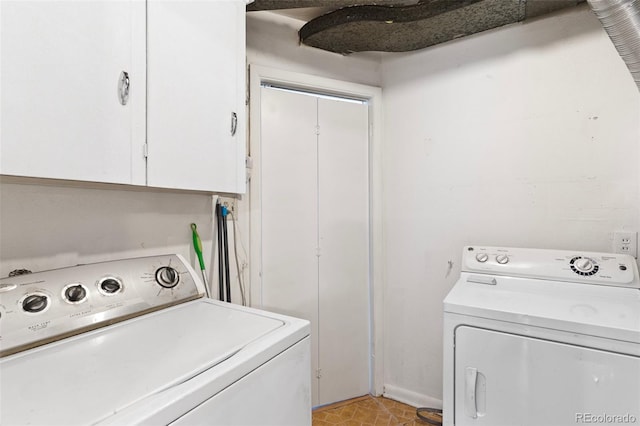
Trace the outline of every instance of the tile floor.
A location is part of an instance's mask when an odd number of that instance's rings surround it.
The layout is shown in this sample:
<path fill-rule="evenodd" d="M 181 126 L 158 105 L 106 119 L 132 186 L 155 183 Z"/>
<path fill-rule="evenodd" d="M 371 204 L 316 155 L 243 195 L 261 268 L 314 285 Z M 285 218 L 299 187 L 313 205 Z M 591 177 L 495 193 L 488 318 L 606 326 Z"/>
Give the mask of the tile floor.
<path fill-rule="evenodd" d="M 393 400 L 381 397 L 373 397 L 369 395 L 357 398 L 323 407 L 314 410 L 312 417 L 312 426 L 331 426 L 335 425 L 356 426 L 377 426 L 381 425 L 390 426 L 416 426 L 429 425 L 416 417 L 416 408 Z"/>

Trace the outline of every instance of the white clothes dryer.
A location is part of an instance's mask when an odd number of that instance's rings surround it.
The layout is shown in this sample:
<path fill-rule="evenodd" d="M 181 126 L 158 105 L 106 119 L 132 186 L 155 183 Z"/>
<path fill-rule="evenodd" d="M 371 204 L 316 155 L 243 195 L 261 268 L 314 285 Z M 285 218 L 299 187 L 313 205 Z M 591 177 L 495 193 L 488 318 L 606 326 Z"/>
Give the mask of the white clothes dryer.
<path fill-rule="evenodd" d="M 640 424 L 640 282 L 635 258 L 627 255 L 549 250 L 484 247 L 464 247 L 461 277 L 444 300 L 444 365 L 443 408 L 445 425 L 530 426 L 564 426 L 584 424 Z"/>

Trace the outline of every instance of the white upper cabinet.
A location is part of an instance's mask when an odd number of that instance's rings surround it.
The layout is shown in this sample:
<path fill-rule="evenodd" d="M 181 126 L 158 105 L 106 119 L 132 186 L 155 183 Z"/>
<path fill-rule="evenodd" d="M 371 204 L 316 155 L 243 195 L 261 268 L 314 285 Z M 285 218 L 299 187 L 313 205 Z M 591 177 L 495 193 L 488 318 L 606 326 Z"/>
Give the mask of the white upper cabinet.
<path fill-rule="evenodd" d="M 149 186 L 241 193 L 245 191 L 245 178 L 244 95 L 245 29 L 244 24 L 245 2 L 229 0 L 206 1 L 164 0 L 148 0 L 148 182 Z"/>
<path fill-rule="evenodd" d="M 1 109 L 0 144 L 1 154 L 0 173 L 10 175 L 131 184 L 145 184 L 144 162 L 145 52 L 144 2 L 112 1 L 57 1 L 1 0 L 0 4 L 1 26 Z M 120 101 L 119 85 L 124 93 L 125 72 L 130 83 L 128 100 L 124 106 Z"/>
<path fill-rule="evenodd" d="M 245 147 L 244 124 L 245 45 L 244 24 L 245 2 L 241 0 L 149 0 L 59 1 L 1 0 L 1 92 L 0 174 L 7 175 L 127 184 L 179 189 L 239 193 L 245 192 Z M 238 124 L 232 133 L 232 120 Z"/>

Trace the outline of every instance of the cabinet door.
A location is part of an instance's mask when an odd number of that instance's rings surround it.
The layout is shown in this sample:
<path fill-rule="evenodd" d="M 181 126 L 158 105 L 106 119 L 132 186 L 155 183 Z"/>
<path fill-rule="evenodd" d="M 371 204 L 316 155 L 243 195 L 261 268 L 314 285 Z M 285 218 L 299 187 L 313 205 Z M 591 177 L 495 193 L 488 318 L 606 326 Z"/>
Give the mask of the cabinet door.
<path fill-rule="evenodd" d="M 640 357 L 626 355 L 470 327 L 463 326 L 456 329 L 455 344 L 455 425 L 520 426 L 566 426 L 584 423 L 629 423 L 623 420 L 609 421 L 594 421 L 594 416 L 606 415 L 612 418 L 640 418 Z"/>
<path fill-rule="evenodd" d="M 245 153 L 244 126 L 244 19 L 245 3 L 237 0 L 200 1 L 182 0 L 178 1 L 148 0 L 148 154 L 148 186 L 238 193 L 245 191 L 244 164 Z M 232 136 L 232 113 L 237 115 L 238 131 Z"/>
<path fill-rule="evenodd" d="M 0 173 L 10 175 L 104 182 L 144 184 L 144 158 L 145 58 L 144 1 L 54 1 L 4 0 L 0 3 L 1 37 L 1 113 L 0 140 L 1 154 Z M 131 83 L 129 100 L 125 106 L 120 103 L 118 87 L 122 70 L 127 72 Z"/>

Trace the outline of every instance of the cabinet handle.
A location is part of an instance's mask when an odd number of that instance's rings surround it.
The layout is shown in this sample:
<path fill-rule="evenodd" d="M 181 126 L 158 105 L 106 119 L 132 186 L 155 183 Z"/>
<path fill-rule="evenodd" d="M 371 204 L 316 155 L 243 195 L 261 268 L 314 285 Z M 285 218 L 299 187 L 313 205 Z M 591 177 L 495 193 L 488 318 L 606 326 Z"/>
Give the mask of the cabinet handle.
<path fill-rule="evenodd" d="M 231 117 L 231 135 L 234 136 L 235 136 L 237 129 L 237 114 L 234 112 L 232 112 Z"/>
<path fill-rule="evenodd" d="M 120 75 L 118 87 L 119 93 L 119 100 L 122 106 L 128 104 L 129 94 L 130 82 L 129 75 L 126 71 L 122 71 Z"/>

